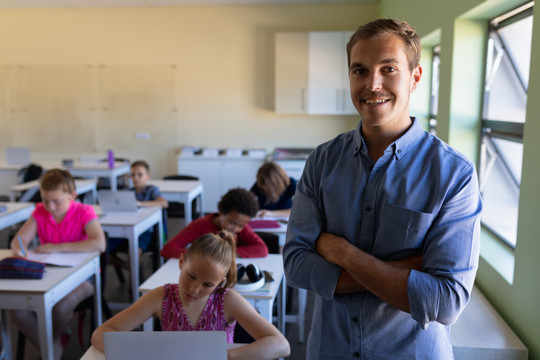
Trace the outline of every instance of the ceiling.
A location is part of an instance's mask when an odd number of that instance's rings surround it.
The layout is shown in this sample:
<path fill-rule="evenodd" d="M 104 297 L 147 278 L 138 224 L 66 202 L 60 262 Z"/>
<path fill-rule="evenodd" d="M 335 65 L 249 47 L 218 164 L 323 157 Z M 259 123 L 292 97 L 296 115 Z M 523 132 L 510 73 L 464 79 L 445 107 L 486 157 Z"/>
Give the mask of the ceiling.
<path fill-rule="evenodd" d="M 349 3 L 373 3 L 379 0 L 0 0 L 0 8 L 59 8 L 94 7 L 142 6 L 166 6 L 189 5 L 272 5 L 295 4 L 326 4 Z"/>

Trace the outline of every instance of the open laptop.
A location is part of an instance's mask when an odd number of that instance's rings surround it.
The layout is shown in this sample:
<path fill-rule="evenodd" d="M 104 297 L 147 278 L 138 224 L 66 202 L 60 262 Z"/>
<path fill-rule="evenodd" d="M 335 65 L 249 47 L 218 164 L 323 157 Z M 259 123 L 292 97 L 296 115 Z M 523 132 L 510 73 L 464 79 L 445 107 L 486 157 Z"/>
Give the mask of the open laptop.
<path fill-rule="evenodd" d="M 5 147 L 5 153 L 6 163 L 9 165 L 27 165 L 31 163 L 30 156 L 30 149 L 27 147 Z"/>
<path fill-rule="evenodd" d="M 225 331 L 161 331 L 157 332 L 149 331 L 130 331 L 128 332 L 105 332 L 103 335 L 105 359 L 115 360 L 151 359 L 155 360 L 162 359 L 203 360 L 207 359 L 216 360 L 227 360 L 227 350 L 226 335 Z"/>
<path fill-rule="evenodd" d="M 101 208 L 103 212 L 136 212 L 139 208 L 136 199 L 134 191 L 120 191 L 102 190 L 98 190 L 98 201 Z"/>

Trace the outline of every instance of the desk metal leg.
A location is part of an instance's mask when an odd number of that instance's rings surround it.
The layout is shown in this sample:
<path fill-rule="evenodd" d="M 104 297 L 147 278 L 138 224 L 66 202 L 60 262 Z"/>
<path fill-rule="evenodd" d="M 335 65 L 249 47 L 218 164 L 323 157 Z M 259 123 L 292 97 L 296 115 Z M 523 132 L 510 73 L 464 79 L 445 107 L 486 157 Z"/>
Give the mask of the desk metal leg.
<path fill-rule="evenodd" d="M 305 318 L 307 298 L 307 290 L 305 289 L 298 289 L 298 320 L 297 320 L 299 328 L 299 341 L 300 343 L 304 343 L 305 339 Z"/>
<path fill-rule="evenodd" d="M 163 265 L 164 261 L 163 256 L 162 258 L 160 254 L 162 249 L 163 249 L 163 245 L 165 236 L 163 220 L 163 217 L 161 216 L 159 221 L 154 228 L 154 231 L 157 231 L 158 237 L 158 255 L 157 253 L 158 258 L 157 262 L 158 262 L 160 268 Z M 155 229 L 157 226 L 157 230 Z M 165 241 L 167 240 L 166 238 Z"/>
<path fill-rule="evenodd" d="M 1 310 L 0 315 L 1 344 L 0 360 L 12 360 L 11 345 L 11 340 L 9 335 L 10 333 L 9 320 L 7 316 L 8 314 L 6 310 Z"/>
<path fill-rule="evenodd" d="M 100 268 L 98 262 L 97 270 L 94 274 L 94 308 L 96 316 L 95 317 L 95 328 L 99 327 L 102 323 L 102 305 L 101 282 L 101 276 L 99 272 Z"/>
<path fill-rule="evenodd" d="M 110 176 L 110 180 L 111 188 L 112 191 L 117 191 L 117 178 L 114 174 Z"/>
<path fill-rule="evenodd" d="M 190 202 L 188 197 L 188 202 L 187 200 L 184 204 L 184 213 L 185 225 L 187 226 L 192 220 L 192 207 L 191 200 Z"/>
<path fill-rule="evenodd" d="M 30 302 L 34 303 L 32 310 L 35 310 L 37 317 L 39 340 L 41 359 L 47 359 L 51 360 L 54 359 L 53 348 L 53 336 L 52 313 L 52 306 L 48 299 L 43 300 L 38 296 L 34 298 L 30 295 L 29 298 Z"/>
<path fill-rule="evenodd" d="M 286 323 L 285 319 L 286 313 L 286 282 L 285 277 L 283 277 L 280 289 L 278 293 L 278 304 L 277 302 L 278 308 L 278 328 L 281 332 L 284 336 L 285 334 L 285 327 Z"/>
<path fill-rule="evenodd" d="M 134 302 L 138 299 L 139 273 L 139 265 L 138 238 L 134 232 L 130 232 L 128 240 L 129 244 L 129 254 L 131 286 L 132 302 Z"/>

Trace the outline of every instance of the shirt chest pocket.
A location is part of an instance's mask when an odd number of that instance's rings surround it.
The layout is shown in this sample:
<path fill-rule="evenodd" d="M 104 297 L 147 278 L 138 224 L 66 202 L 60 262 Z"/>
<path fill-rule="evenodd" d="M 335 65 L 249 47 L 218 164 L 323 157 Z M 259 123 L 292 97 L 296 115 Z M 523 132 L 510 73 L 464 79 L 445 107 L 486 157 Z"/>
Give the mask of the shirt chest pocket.
<path fill-rule="evenodd" d="M 400 255 L 408 256 L 412 253 L 419 253 L 415 249 L 421 249 L 426 234 L 435 218 L 435 214 L 421 212 L 390 204 L 386 204 L 379 219 L 374 245 L 372 253 L 376 256 L 389 259 L 402 257 Z"/>

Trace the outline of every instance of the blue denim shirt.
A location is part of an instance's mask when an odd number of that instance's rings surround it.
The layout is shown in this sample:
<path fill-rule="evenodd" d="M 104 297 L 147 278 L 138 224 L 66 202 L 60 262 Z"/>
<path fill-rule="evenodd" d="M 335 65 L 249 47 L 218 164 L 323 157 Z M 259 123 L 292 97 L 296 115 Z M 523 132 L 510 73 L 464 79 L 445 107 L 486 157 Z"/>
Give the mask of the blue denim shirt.
<path fill-rule="evenodd" d="M 453 359 L 449 327 L 457 318 L 469 300 L 478 264 L 481 203 L 476 172 L 473 164 L 462 155 L 437 138 L 424 132 L 413 117 L 413 124 L 407 132 L 387 148 L 382 157 L 375 162 L 370 158 L 361 135 L 361 123 L 357 128 L 321 145 L 309 156 L 295 195 L 283 255 L 288 285 L 315 291 L 316 298 L 307 353 L 309 359 Z M 350 294 L 333 294 L 342 268 L 326 261 L 316 253 L 316 239 L 321 232 L 328 232 L 345 238 L 360 249 L 384 261 L 400 259 L 419 253 L 423 255 L 423 271 L 411 270 L 407 284 L 411 313 L 406 313 L 385 303 L 367 291 Z"/>

